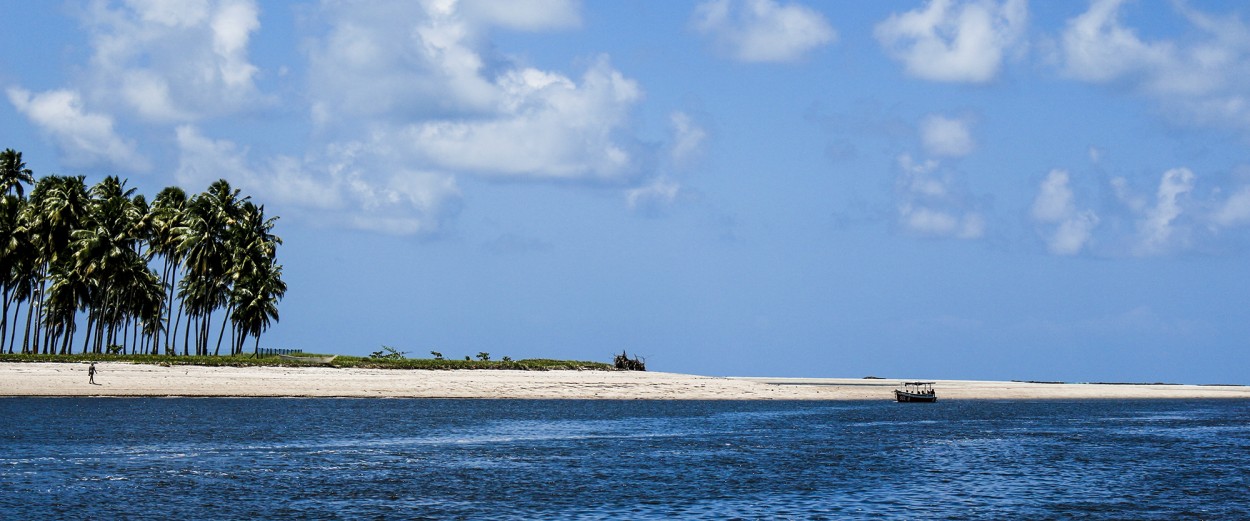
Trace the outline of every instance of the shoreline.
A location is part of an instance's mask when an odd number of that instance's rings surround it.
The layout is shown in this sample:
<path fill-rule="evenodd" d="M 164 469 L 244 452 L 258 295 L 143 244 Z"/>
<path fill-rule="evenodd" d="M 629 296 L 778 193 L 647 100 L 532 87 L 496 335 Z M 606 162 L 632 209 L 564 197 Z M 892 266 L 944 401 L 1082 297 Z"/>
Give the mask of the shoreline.
<path fill-rule="evenodd" d="M 535 399 L 690 400 L 893 400 L 892 391 L 903 379 L 718 377 L 656 372 L 467 370 L 412 370 L 315 367 L 242 367 L 166 366 L 112 362 L 97 362 L 96 385 L 88 384 L 87 363 L 0 362 L 0 397 L 277 397 Z M 1250 399 L 1250 386 L 1228 385 L 1016 382 L 1012 381 L 933 380 L 940 400 L 1209 399 Z"/>

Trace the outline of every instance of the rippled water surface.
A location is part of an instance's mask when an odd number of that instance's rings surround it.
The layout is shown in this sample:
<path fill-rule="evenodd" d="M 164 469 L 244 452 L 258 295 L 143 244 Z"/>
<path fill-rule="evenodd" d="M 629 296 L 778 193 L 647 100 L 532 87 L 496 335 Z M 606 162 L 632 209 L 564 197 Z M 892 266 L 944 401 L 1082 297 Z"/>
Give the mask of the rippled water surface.
<path fill-rule="evenodd" d="M 373 400 L 311 399 L 46 399 L 0 398 L 0 519 L 362 519 L 590 519 L 729 518 L 766 519 L 929 518 L 936 519 L 1250 519 L 1250 401 L 940 402 L 936 404 L 899 404 L 888 402 L 720 402 Z"/>

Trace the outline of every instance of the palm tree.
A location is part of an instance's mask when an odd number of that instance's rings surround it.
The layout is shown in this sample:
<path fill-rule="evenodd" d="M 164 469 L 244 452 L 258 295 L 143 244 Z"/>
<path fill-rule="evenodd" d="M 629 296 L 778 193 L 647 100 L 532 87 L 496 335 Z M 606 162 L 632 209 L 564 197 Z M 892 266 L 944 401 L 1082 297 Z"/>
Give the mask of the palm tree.
<path fill-rule="evenodd" d="M 8 319 L 10 308 L 13 303 L 20 274 L 30 260 L 31 249 L 27 240 L 21 216 L 25 205 L 25 200 L 16 195 L 5 194 L 0 196 L 0 295 L 3 301 L 0 317 L 0 351 L 2 351 L 8 337 L 10 323 Z"/>
<path fill-rule="evenodd" d="M 132 197 L 135 190 L 126 188 L 124 182 L 112 175 L 91 188 L 91 215 L 85 226 L 73 232 L 72 252 L 75 267 L 82 277 L 97 288 L 90 306 L 96 327 L 95 336 L 95 349 L 98 353 L 104 346 L 116 344 L 118 327 L 126 328 L 132 317 L 127 311 L 129 286 L 140 282 L 148 270 L 139 252 L 139 232 L 146 209 L 142 199 Z M 137 265 L 143 267 L 142 274 L 135 270 Z"/>
<path fill-rule="evenodd" d="M 260 333 L 268 327 L 270 319 L 277 319 L 276 305 L 285 293 L 286 285 L 281 279 L 281 266 L 275 263 L 277 245 L 282 243 L 282 239 L 271 232 L 278 218 L 265 218 L 264 206 L 258 206 L 249 201 L 244 201 L 240 206 L 240 217 L 231 236 L 234 255 L 232 264 L 234 284 L 231 295 L 232 319 L 235 332 L 234 353 L 241 353 L 245 337 L 250 334 L 258 338 Z"/>
<path fill-rule="evenodd" d="M 82 277 L 81 272 L 74 269 L 70 263 L 61 263 L 53 269 L 52 283 L 48 290 L 44 305 L 45 311 L 44 321 L 48 331 L 52 332 L 51 338 L 61 337 L 60 354 L 68 354 L 70 350 L 70 341 L 77 329 L 76 318 L 77 312 L 89 303 L 95 290 L 90 281 Z"/>
<path fill-rule="evenodd" d="M 282 266 L 270 261 L 260 266 L 259 270 L 240 282 L 240 287 L 234 296 L 236 302 L 233 317 L 240 331 L 236 352 L 241 354 L 247 335 L 251 335 L 255 339 L 254 355 L 258 355 L 260 335 L 274 322 L 279 321 L 278 303 L 283 297 L 287 289 L 285 282 L 281 280 Z"/>
<path fill-rule="evenodd" d="M 0 346 L 13 353 L 25 312 L 22 352 L 67 353 L 78 330 L 78 316 L 88 318 L 83 336 L 83 352 L 117 345 L 140 352 L 173 352 L 182 315 L 187 316 L 183 350 L 187 354 L 193 327 L 197 354 L 207 354 L 213 315 L 218 308 L 226 307 L 217 339 L 218 355 L 225 338 L 225 327 L 231 324 L 230 354 L 240 353 L 248 336 L 257 339 L 278 317 L 277 304 L 287 291 L 275 253 L 282 240 L 272 233 L 276 218 L 266 218 L 263 206 L 257 206 L 222 179 L 211 184 L 205 192 L 189 198 L 183 190 L 173 186 L 161 191 L 151 206 L 122 180 L 111 175 L 88 189 L 82 176 L 47 176 L 35 182 L 20 153 L 8 148 L 0 153 Z M 25 184 L 35 184 L 26 200 Z M 148 264 L 160 257 L 157 270 Z M 174 299 L 181 301 L 175 315 Z"/>
<path fill-rule="evenodd" d="M 159 256 L 163 257 L 161 283 L 167 296 L 163 302 L 165 322 L 163 329 L 166 333 L 165 352 L 170 353 L 174 352 L 171 335 L 176 335 L 177 331 L 173 319 L 173 310 L 174 292 L 178 268 L 182 258 L 178 248 L 181 233 L 185 230 L 185 210 L 187 203 L 186 193 L 180 188 L 172 186 L 164 189 L 157 195 L 149 212 L 151 225 L 151 232 L 149 240 L 149 257 Z M 153 354 L 157 354 L 158 339 L 153 344 Z"/>
<path fill-rule="evenodd" d="M 234 256 L 230 235 L 233 227 L 237 226 L 240 215 L 240 205 L 249 198 L 239 199 L 239 190 L 232 189 L 225 180 L 218 180 L 210 185 L 207 191 L 192 198 L 186 206 L 186 221 L 178 247 L 179 252 L 184 258 L 185 274 L 180 286 L 180 293 L 187 308 L 189 321 L 192 317 L 198 320 L 197 353 L 207 354 L 207 344 L 212 313 L 216 308 L 229 303 L 228 297 L 231 284 L 235 272 L 232 267 Z M 227 313 L 218 342 L 218 353 L 229 311 Z"/>
<path fill-rule="evenodd" d="M 47 176 L 37 181 L 23 213 L 26 229 L 35 258 L 30 267 L 32 271 L 21 274 L 32 287 L 22 295 L 28 300 L 27 321 L 23 352 L 38 352 L 41 341 L 40 323 L 35 319 L 36 315 L 42 317 L 43 300 L 52 267 L 60 262 L 67 261 L 71 255 L 69 247 L 73 231 L 81 227 L 89 212 L 90 202 L 83 176 Z M 44 343 L 44 352 L 50 351 L 50 346 Z M 31 336 L 31 327 L 34 326 L 33 343 Z"/>
<path fill-rule="evenodd" d="M 24 197 L 24 191 L 23 184 L 30 184 L 34 183 L 32 170 L 28 169 L 22 159 L 22 153 L 11 149 L 5 149 L 0 155 L 0 194 L 8 194 L 12 191 L 20 198 Z"/>

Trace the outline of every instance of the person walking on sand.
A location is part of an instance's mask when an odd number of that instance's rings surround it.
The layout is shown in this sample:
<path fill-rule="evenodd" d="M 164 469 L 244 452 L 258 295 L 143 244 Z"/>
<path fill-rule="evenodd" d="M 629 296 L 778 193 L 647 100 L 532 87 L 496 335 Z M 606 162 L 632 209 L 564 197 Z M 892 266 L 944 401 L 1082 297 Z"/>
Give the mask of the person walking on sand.
<path fill-rule="evenodd" d="M 94 381 L 94 377 L 97 371 L 96 367 L 94 362 L 91 362 L 88 370 L 89 380 L 89 384 L 97 384 Z"/>

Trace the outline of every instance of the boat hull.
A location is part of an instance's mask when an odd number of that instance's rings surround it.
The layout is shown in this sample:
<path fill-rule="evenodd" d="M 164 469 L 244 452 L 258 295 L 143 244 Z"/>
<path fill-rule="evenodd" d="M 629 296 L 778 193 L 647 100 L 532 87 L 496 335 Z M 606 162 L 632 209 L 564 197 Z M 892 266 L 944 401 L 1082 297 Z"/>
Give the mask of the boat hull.
<path fill-rule="evenodd" d="M 937 401 L 936 394 L 918 394 L 895 390 L 894 393 L 898 402 L 909 403 L 933 403 Z"/>
<path fill-rule="evenodd" d="M 318 363 L 331 363 L 338 355 L 329 356 L 311 357 L 306 357 L 286 355 L 278 355 L 280 359 L 288 361 Z"/>

